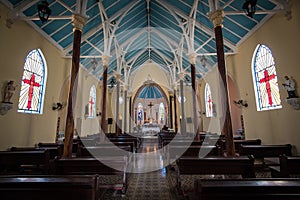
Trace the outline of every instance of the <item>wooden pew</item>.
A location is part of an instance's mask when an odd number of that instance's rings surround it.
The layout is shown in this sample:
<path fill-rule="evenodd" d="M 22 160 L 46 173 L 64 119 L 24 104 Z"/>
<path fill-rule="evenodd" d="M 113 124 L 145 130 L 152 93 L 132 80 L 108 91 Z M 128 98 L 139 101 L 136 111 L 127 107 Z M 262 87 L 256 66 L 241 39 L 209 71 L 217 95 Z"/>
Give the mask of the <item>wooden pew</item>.
<path fill-rule="evenodd" d="M 96 175 L 90 176 L 84 175 L 79 176 L 16 176 L 12 176 L 0 177 L 0 198 L 4 200 L 55 200 L 64 200 L 68 199 L 77 200 L 99 200 L 100 193 L 99 190 L 99 177 Z"/>
<path fill-rule="evenodd" d="M 180 158 L 176 160 L 177 184 L 178 191 L 181 192 L 181 180 L 180 175 L 196 175 L 200 174 L 205 175 L 213 174 L 216 175 L 240 175 L 244 178 L 255 178 L 255 175 L 253 167 L 254 165 L 254 157 L 236 157 L 232 158 L 228 157 L 209 157 L 207 158 Z"/>
<path fill-rule="evenodd" d="M 103 145 L 101 146 L 83 147 L 79 147 L 76 157 L 89 157 L 114 156 L 129 156 L 129 152 L 133 149 L 132 148 L 130 145 L 124 146 L 117 146 L 107 145 Z"/>
<path fill-rule="evenodd" d="M 240 146 L 243 145 L 261 145 L 261 140 L 259 139 L 254 139 L 250 140 L 234 140 L 235 150 L 238 154 L 240 151 Z M 226 146 L 225 148 L 226 142 L 225 140 L 221 140 L 221 144 L 220 145 L 223 151 L 225 152 Z"/>
<path fill-rule="evenodd" d="M 64 143 L 46 143 L 40 142 L 39 144 L 38 142 L 38 147 L 41 148 L 55 147 L 59 147 L 58 146 L 62 149 L 61 150 L 63 154 L 64 147 Z M 72 151 L 73 154 L 76 154 L 77 150 L 78 150 L 79 144 L 78 142 L 73 142 Z"/>
<path fill-rule="evenodd" d="M 55 147 L 12 147 L 8 150 L 13 151 L 39 151 L 48 150 L 50 155 L 50 159 L 55 159 L 57 157 L 61 157 L 63 152 L 62 153 L 62 149 L 61 146 L 57 146 Z"/>
<path fill-rule="evenodd" d="M 42 150 L 38 151 L 4 151 L 0 152 L 0 173 L 3 174 L 21 174 L 34 173 L 32 174 L 38 173 L 47 174 L 49 169 L 50 155 L 50 154 L 49 150 Z"/>
<path fill-rule="evenodd" d="M 222 199 L 229 200 L 254 199 L 273 200 L 283 200 L 300 199 L 300 179 L 253 179 L 229 180 L 231 179 L 224 180 L 220 179 L 210 180 L 201 180 L 197 179 L 195 182 L 195 199 L 208 200 L 218 200 Z"/>
<path fill-rule="evenodd" d="M 138 146 L 138 140 L 135 138 L 121 138 L 123 137 L 119 138 L 117 137 L 115 138 L 109 138 L 109 141 L 113 143 L 128 142 L 133 142 L 134 144 L 134 151 L 137 152 Z"/>
<path fill-rule="evenodd" d="M 125 147 L 126 149 L 129 145 L 130 147 L 131 148 L 127 151 L 134 153 L 132 152 L 136 152 L 135 146 L 133 141 L 121 142 L 122 141 L 118 142 L 114 141 L 115 142 L 105 143 L 96 143 L 97 148 L 98 147 L 100 147 L 104 146 L 102 147 L 109 146 L 107 147 L 111 146 L 110 147 L 114 145 L 122 149 L 123 148 Z"/>
<path fill-rule="evenodd" d="M 108 156 L 110 157 L 92 158 L 64 158 L 55 160 L 54 165 L 52 168 L 53 173 L 59 175 L 91 175 L 95 174 L 102 175 L 118 175 L 122 176 L 122 181 L 121 186 L 112 184 L 99 185 L 103 188 L 107 188 L 122 189 L 122 195 L 125 195 L 127 188 L 127 176 L 128 158 L 125 156 L 120 157 L 114 156 Z"/>
<path fill-rule="evenodd" d="M 170 158 L 189 157 L 197 158 L 209 156 L 221 156 L 221 152 L 219 147 L 213 146 L 173 146 L 173 145 L 169 147 L 169 156 Z M 200 155 L 198 154 L 201 153 Z"/>
<path fill-rule="evenodd" d="M 257 164 L 254 165 L 258 168 L 263 168 L 275 165 L 279 165 L 279 156 L 282 155 L 286 155 L 291 156 L 292 152 L 291 151 L 292 147 L 289 143 L 285 145 L 240 145 L 240 155 L 253 155 Z"/>
<path fill-rule="evenodd" d="M 277 178 L 288 178 L 292 175 L 300 175 L 300 156 L 291 156 L 281 155 L 280 158 L 280 166 L 271 166 L 270 168 L 272 176 L 272 177 Z"/>

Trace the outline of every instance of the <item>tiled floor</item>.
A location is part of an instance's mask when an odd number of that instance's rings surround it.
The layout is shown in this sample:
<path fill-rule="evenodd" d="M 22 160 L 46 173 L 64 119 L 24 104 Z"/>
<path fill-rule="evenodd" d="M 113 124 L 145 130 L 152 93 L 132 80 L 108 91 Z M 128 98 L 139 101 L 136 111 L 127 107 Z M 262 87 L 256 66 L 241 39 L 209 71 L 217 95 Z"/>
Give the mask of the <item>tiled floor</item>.
<path fill-rule="evenodd" d="M 102 199 L 111 199 L 146 200 L 173 200 L 178 199 L 175 192 L 174 193 L 174 188 L 170 188 L 169 182 L 167 178 L 166 167 L 163 167 L 166 163 L 161 152 L 158 148 L 158 142 L 157 137 L 150 138 L 144 139 L 139 149 L 137 154 L 134 155 L 134 161 L 130 165 L 132 173 L 130 173 L 128 180 L 128 187 L 125 198 L 121 196 L 120 192 L 114 191 L 107 191 L 103 194 Z"/>
<path fill-rule="evenodd" d="M 101 199 L 130 200 L 177 200 L 187 199 L 193 188 L 194 179 L 213 178 L 215 179 L 226 178 L 221 175 L 186 175 L 181 177 L 182 183 L 182 189 L 184 194 L 179 195 L 176 188 L 176 174 L 174 170 L 171 166 L 167 166 L 167 161 L 164 156 L 163 152 L 159 149 L 158 145 L 158 141 L 157 137 L 151 138 L 144 139 L 137 153 L 133 155 L 133 160 L 130 164 L 130 172 L 128 179 L 128 188 L 125 197 L 122 197 L 120 191 L 116 191 L 108 190 L 104 191 Z M 258 177 L 271 177 L 269 172 L 263 172 L 255 174 Z"/>

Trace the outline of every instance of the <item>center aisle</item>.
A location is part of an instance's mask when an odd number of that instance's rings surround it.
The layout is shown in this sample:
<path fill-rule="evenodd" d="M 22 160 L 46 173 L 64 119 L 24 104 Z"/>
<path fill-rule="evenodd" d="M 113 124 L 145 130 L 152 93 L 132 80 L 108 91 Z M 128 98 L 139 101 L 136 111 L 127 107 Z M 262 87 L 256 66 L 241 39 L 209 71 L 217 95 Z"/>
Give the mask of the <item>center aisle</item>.
<path fill-rule="evenodd" d="M 128 188 L 125 197 L 121 197 L 121 195 L 115 191 L 113 194 L 107 194 L 102 197 L 102 199 L 110 199 L 147 200 L 175 200 L 177 199 L 174 192 L 169 186 L 165 166 L 163 169 L 163 156 L 158 149 L 158 141 L 157 137 L 151 138 L 144 139 L 139 149 L 137 154 L 135 156 L 134 163 L 130 164 L 135 168 L 134 172 L 141 172 L 139 173 L 133 173 L 129 174 L 128 181 Z M 150 169 L 159 169 L 154 171 Z M 148 172 L 142 172 L 144 171 L 150 171 Z"/>

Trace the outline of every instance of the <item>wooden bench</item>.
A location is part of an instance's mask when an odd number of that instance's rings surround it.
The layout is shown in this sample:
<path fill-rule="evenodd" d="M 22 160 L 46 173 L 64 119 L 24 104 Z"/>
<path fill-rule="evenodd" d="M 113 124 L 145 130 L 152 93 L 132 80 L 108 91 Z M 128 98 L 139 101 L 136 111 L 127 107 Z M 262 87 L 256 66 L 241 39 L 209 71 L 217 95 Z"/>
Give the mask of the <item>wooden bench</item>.
<path fill-rule="evenodd" d="M 218 200 L 223 199 L 230 200 L 252 199 L 275 200 L 283 200 L 300 199 L 300 179 L 251 179 L 229 180 L 231 179 L 223 180 L 219 179 L 211 180 L 200 180 L 198 178 L 195 182 L 195 195 L 193 199 L 210 200 Z"/>
<path fill-rule="evenodd" d="M 16 176 L 12 176 L 0 177 L 0 195 L 1 199 L 6 200 L 47 200 L 64 200 L 68 199 L 77 200 L 99 200 L 99 177 L 96 175 L 90 176 L 82 175 L 80 176 Z"/>
<path fill-rule="evenodd" d="M 209 157 L 207 158 L 180 158 L 176 160 L 177 184 L 178 191 L 181 192 L 181 180 L 180 176 L 183 175 L 236 175 L 240 175 L 244 178 L 255 178 L 255 175 L 253 167 L 254 163 L 254 157 L 236 157 L 232 158 L 226 157 Z"/>
<path fill-rule="evenodd" d="M 221 156 L 221 152 L 219 147 L 213 146 L 174 146 L 170 146 L 169 149 L 169 157 L 171 158 L 188 157 L 192 157 L 197 158 L 209 156 Z"/>
<path fill-rule="evenodd" d="M 292 147 L 289 143 L 285 145 L 240 145 L 240 155 L 253 155 L 255 159 L 255 163 L 256 168 L 263 168 L 276 165 L 279 165 L 279 156 L 282 155 L 286 155 L 291 156 L 292 152 L 291 151 Z"/>
<path fill-rule="evenodd" d="M 135 138 L 121 138 L 115 137 L 117 138 L 109 138 L 109 141 L 113 143 L 117 143 L 126 142 L 124 143 L 128 142 L 126 143 L 130 142 L 133 142 L 134 144 L 133 149 L 134 147 L 134 152 L 137 152 L 138 146 L 138 140 Z"/>
<path fill-rule="evenodd" d="M 126 147 L 130 146 L 130 149 L 127 151 L 134 153 L 132 152 L 136 152 L 135 146 L 133 141 L 121 142 L 123 141 L 118 142 L 114 141 L 114 142 L 98 143 L 96 143 L 96 146 L 99 147 L 112 146 L 116 146 L 120 148 L 125 148 L 123 147 L 128 148 Z"/>
<path fill-rule="evenodd" d="M 43 174 L 47 174 L 49 169 L 50 155 L 50 154 L 49 150 L 41 150 L 39 151 L 4 151 L 0 152 L 0 173 L 3 174 L 28 174 L 26 173 L 32 174 L 30 173 L 36 174 L 34 173 Z"/>
<path fill-rule="evenodd" d="M 44 143 L 40 142 L 39 144 L 38 142 L 38 147 L 41 148 L 55 147 L 59 147 L 57 146 L 61 147 L 61 150 L 63 153 L 64 149 L 64 143 Z M 77 150 L 78 150 L 79 144 L 78 142 L 73 142 L 72 151 L 73 154 L 76 154 Z"/>
<path fill-rule="evenodd" d="M 39 151 L 48 150 L 50 155 L 50 159 L 55 159 L 57 157 L 61 157 L 63 152 L 62 153 L 62 149 L 61 146 L 57 146 L 55 147 L 12 147 L 8 150 L 13 151 Z"/>
<path fill-rule="evenodd" d="M 261 145 L 261 140 L 259 139 L 254 139 L 250 140 L 234 140 L 235 150 L 238 154 L 240 151 L 240 146 L 243 145 Z M 223 151 L 225 151 L 226 147 L 225 148 L 226 142 L 225 140 L 221 140 L 221 144 L 220 145 Z"/>
<path fill-rule="evenodd" d="M 118 184 L 108 184 L 100 185 L 100 187 L 105 188 L 109 188 L 118 189 L 122 190 L 122 195 L 125 195 L 127 187 L 127 176 L 128 158 L 123 156 L 124 157 L 119 157 L 115 156 L 111 157 L 92 158 L 64 158 L 55 160 L 55 162 L 52 170 L 54 174 L 61 175 L 91 175 L 95 174 L 102 175 L 119 175 L 122 177 L 122 181 L 121 186 Z"/>
<path fill-rule="evenodd" d="M 288 178 L 292 175 L 300 175 L 300 156 L 291 156 L 281 155 L 280 158 L 280 166 L 271 166 L 270 168 L 272 176 L 272 177 L 277 178 Z"/>
<path fill-rule="evenodd" d="M 133 149 L 132 148 L 130 145 L 124 146 L 103 145 L 101 146 L 97 146 L 83 147 L 79 147 L 76 157 L 89 157 L 114 156 L 129 156 L 129 152 Z"/>

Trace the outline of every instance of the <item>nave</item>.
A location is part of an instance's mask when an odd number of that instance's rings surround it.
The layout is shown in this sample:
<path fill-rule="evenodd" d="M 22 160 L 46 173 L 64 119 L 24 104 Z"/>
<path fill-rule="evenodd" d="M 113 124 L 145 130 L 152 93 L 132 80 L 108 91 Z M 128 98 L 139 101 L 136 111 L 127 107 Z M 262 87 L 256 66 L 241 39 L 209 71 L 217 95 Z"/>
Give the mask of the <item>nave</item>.
<path fill-rule="evenodd" d="M 236 157 L 225 157 L 225 152 L 223 136 L 211 134 L 203 134 L 196 138 L 182 136 L 169 132 L 160 132 L 157 136 L 142 138 L 135 137 L 128 135 L 110 136 L 106 138 L 111 141 L 120 140 L 113 143 L 119 147 L 113 150 L 105 143 L 97 143 L 98 137 L 80 138 L 74 140 L 74 153 L 72 158 L 61 158 L 59 154 L 55 155 L 55 151 L 62 147 L 54 143 L 39 143 L 37 147 L 13 147 L 9 150 L 0 152 L 0 194 L 5 200 L 18 199 L 23 193 L 24 199 L 39 199 L 39 195 L 53 195 L 53 190 L 60 195 L 49 199 L 65 199 L 68 195 L 72 195 L 72 199 L 91 199 L 95 200 L 102 199 L 161 199 L 165 200 L 182 199 L 218 199 L 224 195 L 232 199 L 240 198 L 239 194 L 250 195 L 257 197 L 284 199 L 291 197 L 299 198 L 300 184 L 299 174 L 300 158 L 292 154 L 291 145 L 265 145 L 260 139 L 254 140 L 235 139 L 235 145 L 239 146 Z M 88 175 L 97 182 L 91 187 L 83 177 Z M 128 149 L 128 155 L 119 160 L 120 156 L 118 149 Z M 46 162 L 46 151 L 50 159 L 49 150 L 52 150 L 51 159 Z M 113 166 L 121 167 L 124 171 L 113 170 Z M 62 186 L 57 188 L 56 182 Z M 103 161 L 108 167 L 102 164 Z"/>

